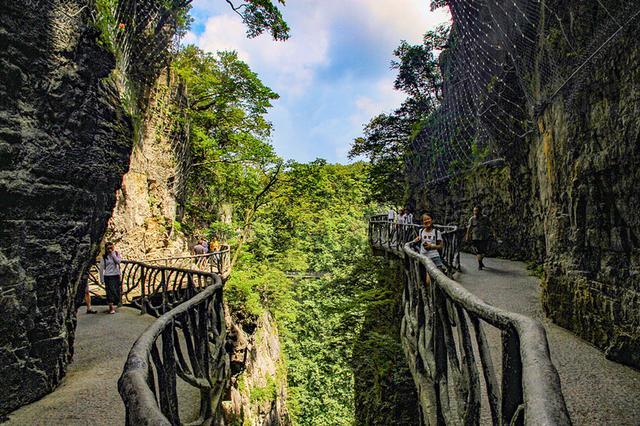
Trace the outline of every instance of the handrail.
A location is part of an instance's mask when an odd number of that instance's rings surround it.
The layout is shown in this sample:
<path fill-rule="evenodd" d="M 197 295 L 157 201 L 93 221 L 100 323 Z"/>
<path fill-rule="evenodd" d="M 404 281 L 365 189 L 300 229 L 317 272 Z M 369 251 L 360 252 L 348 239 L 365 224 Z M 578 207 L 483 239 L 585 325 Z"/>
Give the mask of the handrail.
<path fill-rule="evenodd" d="M 171 256 L 163 258 L 142 259 L 141 261 L 149 263 L 152 262 L 166 261 L 166 260 L 199 258 L 208 257 L 215 254 L 219 254 L 224 253 L 230 251 L 230 246 L 226 244 L 221 246 L 221 250 L 210 252 L 203 254 L 188 255 L 176 256 Z"/>
<path fill-rule="evenodd" d="M 539 321 L 492 306 L 471 293 L 436 267 L 432 260 L 414 251 L 406 240 L 399 251 L 397 242 L 392 241 L 394 236 L 392 226 L 376 219 L 370 223 L 369 234 L 373 246 L 395 253 L 403 259 L 404 265 L 403 317 L 401 331 L 406 357 L 420 396 L 424 424 L 477 424 L 480 420 L 481 402 L 488 401 L 493 425 L 562 425 L 571 425 L 558 374 L 551 361 L 544 328 Z M 500 377 L 496 377 L 491 350 L 483 329 L 488 324 L 500 330 L 502 342 L 502 361 Z M 479 370 L 483 371 L 484 387 L 480 387 Z"/>
<path fill-rule="evenodd" d="M 166 266 L 177 265 L 190 269 L 194 267 L 199 270 L 218 273 L 225 279 L 229 275 L 231 266 L 230 246 L 225 244 L 220 250 L 203 254 L 176 256 L 161 258 L 144 259 L 143 262 L 153 264 L 162 264 Z"/>
<path fill-rule="evenodd" d="M 121 264 L 122 286 L 123 286 L 122 295 L 125 302 L 132 304 L 146 312 L 146 307 L 142 303 L 141 297 L 147 296 L 145 301 L 150 297 L 160 297 L 163 277 L 158 268 L 163 267 L 165 271 L 165 278 L 169 291 L 177 290 L 184 285 L 175 285 L 176 281 L 181 281 L 190 279 L 195 282 L 198 289 L 209 284 L 200 282 L 207 277 L 201 274 L 207 274 L 218 273 L 224 281 L 230 275 L 230 247 L 226 244 L 223 250 L 200 255 L 190 255 L 151 259 L 146 259 L 141 261 L 123 260 Z M 91 293 L 95 296 L 105 295 L 104 285 L 100 282 L 98 266 L 94 264 L 90 269 L 88 275 L 88 283 Z M 169 298 L 169 305 L 161 308 L 155 303 L 152 310 L 155 315 L 165 312 L 177 304 L 170 294 Z M 153 279 L 152 283 L 148 281 L 145 289 L 140 283 L 145 280 L 149 281 Z M 102 290 L 102 294 L 95 291 L 95 286 Z M 181 302 L 185 299 L 181 297 L 177 300 Z"/>
<path fill-rule="evenodd" d="M 200 409 L 197 424 L 209 424 L 219 411 L 218 407 L 230 376 L 229 359 L 225 349 L 226 333 L 222 295 L 222 279 L 215 274 L 214 283 L 193 297 L 161 316 L 137 339 L 128 355 L 124 370 L 118 382 L 118 389 L 126 407 L 126 425 L 173 425 L 182 424 L 178 408 L 179 400 L 176 387 L 177 376 L 200 391 Z M 187 358 L 183 353 L 184 347 L 187 351 Z"/>
<path fill-rule="evenodd" d="M 121 297 L 124 302 L 133 305 L 144 313 L 149 313 L 155 316 L 159 316 L 188 299 L 200 290 L 211 285 L 214 281 L 218 274 L 197 270 L 170 266 L 152 265 L 139 261 L 121 260 Z M 87 285 L 97 286 L 105 290 L 98 277 L 99 273 L 95 265 L 90 269 Z"/>
<path fill-rule="evenodd" d="M 388 220 L 387 215 L 378 215 L 370 217 L 369 226 L 368 234 L 371 244 L 384 246 L 392 251 L 401 252 L 404 244 L 414 240 L 419 234 L 423 226 L 413 223 L 399 223 Z M 453 225 L 442 225 L 434 224 L 433 226 L 441 233 L 443 241 L 443 248 L 441 254 L 443 262 L 447 267 L 447 272 L 451 274 L 455 271 L 460 271 L 460 251 L 464 231 Z"/>

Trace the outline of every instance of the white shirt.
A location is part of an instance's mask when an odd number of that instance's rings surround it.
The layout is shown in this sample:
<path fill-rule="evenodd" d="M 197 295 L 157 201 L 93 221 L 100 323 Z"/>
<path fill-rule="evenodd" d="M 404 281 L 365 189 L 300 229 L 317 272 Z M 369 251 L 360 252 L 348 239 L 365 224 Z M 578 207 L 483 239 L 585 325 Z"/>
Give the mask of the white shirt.
<path fill-rule="evenodd" d="M 391 209 L 390 211 L 389 209 L 388 215 L 388 219 L 391 221 L 393 221 L 395 217 L 395 211 Z"/>
<path fill-rule="evenodd" d="M 420 246 L 420 254 L 425 255 L 430 258 L 435 258 L 439 257 L 439 253 L 436 249 L 428 250 L 424 248 L 424 244 L 427 243 L 433 245 L 437 245 L 437 237 L 441 237 L 440 233 L 436 231 L 436 229 L 432 227 L 431 231 L 427 231 L 423 228 L 420 232 L 421 243 Z"/>

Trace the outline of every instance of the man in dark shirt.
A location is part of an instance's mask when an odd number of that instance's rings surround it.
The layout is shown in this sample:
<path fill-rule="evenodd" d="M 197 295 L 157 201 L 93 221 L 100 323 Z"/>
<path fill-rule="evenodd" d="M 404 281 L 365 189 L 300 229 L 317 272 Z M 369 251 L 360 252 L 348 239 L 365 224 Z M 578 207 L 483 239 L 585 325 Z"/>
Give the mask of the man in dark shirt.
<path fill-rule="evenodd" d="M 478 267 L 481 271 L 484 268 L 483 259 L 486 254 L 491 234 L 493 234 L 495 239 L 495 233 L 492 228 L 489 218 L 483 215 L 482 215 L 480 206 L 475 206 L 473 210 L 473 215 L 469 220 L 465 240 L 469 242 L 470 238 L 475 249 L 478 262 Z"/>
<path fill-rule="evenodd" d="M 193 248 L 194 253 L 197 255 L 206 254 L 207 250 L 205 246 L 205 244 L 204 239 L 200 238 L 198 241 L 198 245 L 197 243 Z"/>

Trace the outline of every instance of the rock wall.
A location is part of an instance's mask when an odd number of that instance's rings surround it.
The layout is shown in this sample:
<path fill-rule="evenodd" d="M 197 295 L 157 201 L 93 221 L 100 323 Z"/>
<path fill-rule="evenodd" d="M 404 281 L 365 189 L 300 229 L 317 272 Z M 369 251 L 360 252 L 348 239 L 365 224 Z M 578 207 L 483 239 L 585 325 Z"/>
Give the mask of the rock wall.
<path fill-rule="evenodd" d="M 91 6 L 86 0 L 58 2 L 1 0 L 0 5 L 0 131 L 0 315 L 3 319 L 0 325 L 0 415 L 43 396 L 57 385 L 71 356 L 75 324 L 74 295 L 82 274 L 94 257 L 115 203 L 115 193 L 127 168 L 131 146 L 132 125 L 121 108 L 116 89 L 107 78 L 114 66 L 114 58 L 98 45 L 96 28 L 89 24 Z"/>
<path fill-rule="evenodd" d="M 185 191 L 186 181 L 191 163 L 188 130 L 182 119 L 184 112 L 179 109 L 186 103 L 186 95 L 184 87 L 169 69 L 164 69 L 150 93 L 148 104 L 141 128 L 142 134 L 133 149 L 129 170 L 123 179 L 121 190 L 117 192 L 117 202 L 104 239 L 114 242 L 123 255 L 128 259 L 143 259 L 167 257 L 174 255 L 185 255 L 189 253 L 189 247 L 180 230 L 175 225 Z"/>
<path fill-rule="evenodd" d="M 287 398 L 287 377 L 285 361 L 276 324 L 267 312 L 255 322 L 227 317 L 232 345 L 231 362 L 232 376 L 230 389 L 226 399 L 223 403 L 226 423 L 259 426 L 290 425 L 291 422 L 286 404 Z"/>
<path fill-rule="evenodd" d="M 640 47 L 636 34 L 640 25 L 638 19 L 607 45 L 590 63 L 585 72 L 579 73 L 559 95 L 536 110 L 534 105 L 526 105 L 530 111 L 536 111 L 535 127 L 527 139 L 505 149 L 505 165 L 495 168 L 480 167 L 453 179 L 437 188 L 429 188 L 424 196 L 415 195 L 419 206 L 434 211 L 437 220 L 464 225 L 474 204 L 481 203 L 496 225 L 499 234 L 505 241 L 501 255 L 518 259 L 527 258 L 545 262 L 542 303 L 546 313 L 553 321 L 585 338 L 603 350 L 612 359 L 640 369 L 640 215 L 640 172 L 637 166 L 640 160 Z M 547 0 L 541 18 L 541 26 L 550 26 L 549 34 L 560 34 L 559 22 L 563 25 L 562 31 L 576 43 L 593 39 L 595 27 L 610 19 L 597 2 Z M 549 37 L 541 39 L 535 70 L 549 69 L 550 61 L 555 69 L 571 68 L 572 50 L 562 43 L 563 37 Z M 546 76 L 534 73 L 529 91 L 536 96 L 550 92 Z M 615 5 L 606 3 L 613 10 Z"/>
<path fill-rule="evenodd" d="M 607 46 L 603 55 L 594 62 L 579 91 L 560 97 L 547 107 L 537 121 L 539 133 L 531 141 L 531 159 L 532 171 L 540 186 L 539 201 L 543 212 L 546 246 L 546 277 L 543 288 L 543 307 L 551 319 L 605 350 L 606 355 L 612 359 L 640 368 L 640 215 L 640 171 L 637 166 L 640 162 L 640 45 L 637 40 L 638 20 L 622 36 Z M 594 16 L 591 8 L 582 8 L 574 1 L 569 10 L 576 34 L 588 38 Z"/>

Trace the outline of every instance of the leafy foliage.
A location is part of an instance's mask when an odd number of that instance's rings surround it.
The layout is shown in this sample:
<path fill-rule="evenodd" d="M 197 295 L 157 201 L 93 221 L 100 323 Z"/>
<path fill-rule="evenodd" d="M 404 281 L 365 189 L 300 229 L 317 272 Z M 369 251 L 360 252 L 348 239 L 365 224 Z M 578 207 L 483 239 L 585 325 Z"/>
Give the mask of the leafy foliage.
<path fill-rule="evenodd" d="M 422 128 L 426 120 L 438 106 L 441 95 L 442 78 L 436 52 L 442 49 L 448 37 L 448 28 L 440 27 L 426 33 L 421 45 L 411 45 L 403 40 L 393 53 L 397 60 L 392 61 L 391 67 L 398 71 L 393 87 L 407 94 L 407 98 L 398 109 L 391 114 L 381 114 L 375 117 L 365 126 L 364 137 L 355 139 L 349 154 L 351 158 L 366 156 L 370 162 L 368 180 L 373 189 L 371 193 L 373 201 L 401 206 L 406 202 L 405 189 L 406 174 L 405 166 L 410 150 L 410 144 Z"/>
<path fill-rule="evenodd" d="M 255 37 L 268 30 L 274 40 L 285 40 L 289 38 L 289 28 L 275 2 L 268 0 L 247 0 L 238 5 L 234 4 L 231 0 L 226 0 L 233 10 L 241 16 L 243 21 L 247 27 L 247 36 L 251 38 Z M 277 3 L 284 5 L 285 0 L 277 0 Z"/>
<path fill-rule="evenodd" d="M 209 232 L 225 238 L 233 245 L 235 268 L 225 288 L 225 298 L 235 315 L 252 321 L 268 311 L 277 322 L 286 355 L 290 410 L 297 425 L 349 425 L 355 422 L 353 343 L 359 339 L 364 348 L 377 344 L 382 370 L 372 372 L 385 374 L 396 366 L 395 361 L 386 359 L 385 354 L 397 357 L 398 343 L 383 330 L 376 330 L 372 338 L 361 336 L 362 326 L 374 306 L 390 307 L 397 298 L 376 278 L 381 262 L 371 257 L 366 238 L 366 217 L 377 210 L 377 204 L 371 201 L 371 166 L 362 162 L 346 165 L 331 164 L 319 159 L 310 163 L 284 162 L 275 153 L 269 142 L 272 126 L 264 117 L 277 95 L 262 83 L 256 74 L 232 52 L 207 53 L 189 45 L 175 59 L 174 68 L 186 86 L 189 97 L 188 116 L 194 166 L 191 174 L 185 215 L 180 226 L 186 232 Z M 401 127 L 407 122 L 401 116 L 387 116 L 370 125 L 371 132 L 362 153 L 371 152 L 380 146 L 379 158 L 390 156 L 393 138 L 400 132 L 406 140 L 412 130 Z M 279 378 L 251 391 L 252 401 L 267 401 L 278 389 Z M 385 393 L 378 387 L 373 387 L 371 401 L 379 401 Z M 318 274 L 319 279 L 296 278 L 297 274 Z"/>

